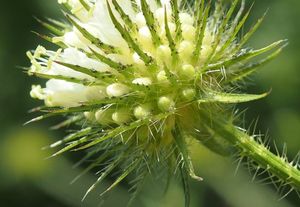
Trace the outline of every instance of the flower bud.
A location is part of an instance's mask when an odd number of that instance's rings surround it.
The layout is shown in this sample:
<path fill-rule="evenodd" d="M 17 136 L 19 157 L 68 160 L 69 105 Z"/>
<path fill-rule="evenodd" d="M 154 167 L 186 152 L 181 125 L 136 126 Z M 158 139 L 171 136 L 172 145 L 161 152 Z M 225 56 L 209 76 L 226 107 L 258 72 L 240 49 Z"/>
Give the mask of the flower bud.
<path fill-rule="evenodd" d="M 175 104 L 175 103 L 171 98 L 164 96 L 162 97 L 160 97 L 158 101 L 158 106 L 160 110 L 166 112 L 166 111 L 170 111 L 174 110 Z"/>
<path fill-rule="evenodd" d="M 142 119 L 146 118 L 151 115 L 151 105 L 147 104 L 142 105 L 138 106 L 134 109 L 134 116 L 138 119 Z"/>
<path fill-rule="evenodd" d="M 113 111 L 110 109 L 101 109 L 97 111 L 96 110 L 95 117 L 98 123 L 101 123 L 99 124 L 106 126 L 104 125 L 108 125 L 112 123 L 113 123 L 112 116 Z"/>
<path fill-rule="evenodd" d="M 182 91 L 182 95 L 184 99 L 188 101 L 192 101 L 195 97 L 196 96 L 196 92 L 195 89 L 191 88 L 187 88 L 189 89 L 185 89 Z"/>
<path fill-rule="evenodd" d="M 106 92 L 109 97 L 119 97 L 124 95 L 128 93 L 129 93 L 129 89 L 126 85 L 119 83 L 115 83 L 110 85 L 106 88 Z"/>
<path fill-rule="evenodd" d="M 195 75 L 195 69 L 192 65 L 186 64 L 184 65 L 180 68 L 179 74 L 182 78 L 187 79 L 193 79 Z"/>
<path fill-rule="evenodd" d="M 126 109 L 121 109 L 119 110 L 118 110 L 112 114 L 112 119 L 116 124 L 121 125 L 126 123 L 130 121 L 131 116 L 129 111 Z"/>

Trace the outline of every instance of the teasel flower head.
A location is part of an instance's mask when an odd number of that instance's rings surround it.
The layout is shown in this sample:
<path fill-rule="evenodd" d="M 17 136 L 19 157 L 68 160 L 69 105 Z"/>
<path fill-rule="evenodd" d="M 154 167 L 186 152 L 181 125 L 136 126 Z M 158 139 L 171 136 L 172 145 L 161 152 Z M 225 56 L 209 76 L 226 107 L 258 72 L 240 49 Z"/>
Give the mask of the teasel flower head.
<path fill-rule="evenodd" d="M 38 85 L 32 86 L 31 97 L 45 101 L 45 106 L 40 110 L 48 113 L 32 120 L 36 121 L 48 117 L 59 115 L 67 116 L 67 120 L 55 127 L 57 128 L 71 124 L 78 125 L 80 129 L 49 147 L 62 147 L 54 156 L 58 155 L 70 150 L 88 150 L 88 154 L 82 160 L 95 159 L 88 169 L 93 169 L 103 162 L 107 165 L 98 178 L 97 182 L 88 190 L 87 194 L 106 177 L 115 171 L 119 171 L 119 177 L 104 193 L 110 190 L 132 173 L 141 183 L 146 176 L 168 172 L 170 176 L 176 172 L 180 174 L 186 194 L 188 206 L 188 176 L 198 180 L 202 180 L 194 171 L 189 152 L 189 146 L 195 139 L 215 152 L 226 156 L 234 147 L 257 162 L 259 166 L 266 167 L 250 150 L 246 151 L 243 143 L 251 144 L 256 143 L 250 135 L 239 142 L 228 137 L 232 131 L 233 137 L 237 135 L 236 130 L 246 136 L 246 132 L 234 126 L 237 116 L 233 112 L 234 104 L 252 101 L 265 97 L 268 93 L 256 94 L 242 94 L 241 90 L 247 77 L 279 54 L 286 43 L 284 39 L 259 49 L 244 46 L 263 21 L 263 17 L 242 36 L 241 31 L 251 10 L 245 11 L 245 1 L 234 0 L 229 7 L 220 1 L 213 2 L 202 0 L 198 0 L 193 3 L 185 0 L 65 0 L 58 0 L 64 10 L 68 23 L 59 22 L 51 19 L 40 22 L 51 31 L 51 36 L 37 34 L 58 46 L 56 51 L 48 50 L 41 46 L 27 54 L 32 64 L 27 74 L 48 79 L 45 87 Z M 256 144 L 266 150 L 260 142 Z M 138 182 L 133 186 L 138 189 Z"/>

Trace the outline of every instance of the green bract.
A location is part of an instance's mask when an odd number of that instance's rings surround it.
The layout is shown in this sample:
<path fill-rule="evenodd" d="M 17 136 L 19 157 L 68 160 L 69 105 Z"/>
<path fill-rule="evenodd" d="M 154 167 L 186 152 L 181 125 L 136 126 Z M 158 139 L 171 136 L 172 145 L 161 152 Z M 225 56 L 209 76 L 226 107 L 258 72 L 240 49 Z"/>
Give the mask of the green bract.
<path fill-rule="evenodd" d="M 188 175 L 198 180 L 203 179 L 195 174 L 189 154 L 189 140 L 196 139 L 218 154 L 226 155 L 233 149 L 239 150 L 241 155 L 250 157 L 259 167 L 266 169 L 298 191 L 300 187 L 300 175 L 298 166 L 270 153 L 263 144 L 257 142 L 243 130 L 234 126 L 235 116 L 232 112 L 233 104 L 252 101 L 265 97 L 267 93 L 257 95 L 240 93 L 239 84 L 259 67 L 276 57 L 287 43 L 284 39 L 260 49 L 244 48 L 245 44 L 260 25 L 263 19 L 259 19 L 249 31 L 240 37 L 240 32 L 251 11 L 244 12 L 245 1 L 234 0 L 229 7 L 224 6 L 221 0 L 214 4 L 203 0 L 198 0 L 192 5 L 188 1 L 166 0 L 157 1 L 135 0 L 58 0 L 66 12 L 65 15 L 70 24 L 49 20 L 41 23 L 51 31 L 51 36 L 39 35 L 59 47 L 58 51 L 50 51 L 40 46 L 33 52 L 27 52 L 32 64 L 27 74 L 47 79 L 46 87 L 32 86 L 31 96 L 45 101 L 45 106 L 40 109 L 48 113 L 32 120 L 36 121 L 50 116 L 63 115 L 70 118 L 54 128 L 58 128 L 74 123 L 83 128 L 50 146 L 53 147 L 63 146 L 54 156 L 70 150 L 78 150 L 89 149 L 85 160 L 94 158 L 96 160 L 86 169 L 90 170 L 102 163 L 108 163 L 95 184 L 89 189 L 87 193 L 114 171 L 122 169 L 118 178 L 104 193 L 110 190 L 130 174 L 135 174 L 136 181 L 142 181 L 149 173 L 154 174 L 158 171 L 168 171 L 170 177 L 175 171 L 181 174 L 186 196 L 186 206 L 189 205 Z M 139 189 L 138 182 L 135 188 Z"/>

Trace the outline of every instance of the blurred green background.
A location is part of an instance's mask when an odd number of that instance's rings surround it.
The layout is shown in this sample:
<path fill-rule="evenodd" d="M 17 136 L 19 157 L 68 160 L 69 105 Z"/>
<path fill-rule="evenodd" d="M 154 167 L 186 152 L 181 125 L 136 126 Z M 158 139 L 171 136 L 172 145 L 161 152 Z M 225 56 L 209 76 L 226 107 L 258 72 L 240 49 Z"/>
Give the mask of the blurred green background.
<path fill-rule="evenodd" d="M 24 53 L 29 49 L 34 49 L 38 43 L 48 45 L 29 31 L 47 32 L 34 20 L 33 16 L 42 17 L 63 18 L 55 0 L 27 0 L 25 1 L 2 1 L 0 8 L 0 129 L 0 206 L 6 207 L 23 206 L 63 207 L 74 206 L 97 206 L 103 204 L 96 191 L 84 202 L 80 201 L 85 191 L 95 178 L 92 174 L 85 176 L 71 186 L 71 181 L 82 169 L 73 167 L 75 158 L 69 155 L 54 159 L 45 159 L 52 153 L 40 149 L 62 136 L 63 132 L 49 131 L 47 127 L 55 121 L 51 120 L 25 127 L 21 125 L 34 116 L 26 112 L 39 104 L 29 98 L 29 93 L 32 82 L 36 84 L 38 80 L 27 77 L 17 66 L 28 66 L 28 61 Z M 277 145 L 281 149 L 285 141 L 288 148 L 288 157 L 293 158 L 300 148 L 300 78 L 300 0 L 261 0 L 256 2 L 249 22 L 253 22 L 263 14 L 265 10 L 269 9 L 266 19 L 261 28 L 251 41 L 251 46 L 259 47 L 283 38 L 289 39 L 290 44 L 280 57 L 254 75 L 247 90 L 253 92 L 267 91 L 272 87 L 272 94 L 266 99 L 240 107 L 249 108 L 246 113 L 246 124 L 259 117 L 258 129 L 264 132 L 268 131 L 272 140 L 276 140 Z M 285 207 L 300 206 L 300 199 L 293 193 L 283 200 L 277 201 L 280 197 L 273 186 L 261 184 L 257 181 L 253 181 L 246 168 L 240 168 L 235 175 L 236 164 L 231 160 L 223 159 L 201 148 L 195 151 L 197 170 L 206 180 L 201 183 L 192 183 L 192 207 L 253 207 Z M 155 192 L 160 191 L 160 185 L 151 181 L 146 187 L 134 206 L 159 207 L 183 207 L 183 196 L 182 191 L 178 183 L 174 181 L 168 193 L 163 197 Z M 113 192 L 109 197 L 105 198 L 105 206 L 115 207 L 124 206 L 128 197 L 127 188 L 126 184 Z"/>

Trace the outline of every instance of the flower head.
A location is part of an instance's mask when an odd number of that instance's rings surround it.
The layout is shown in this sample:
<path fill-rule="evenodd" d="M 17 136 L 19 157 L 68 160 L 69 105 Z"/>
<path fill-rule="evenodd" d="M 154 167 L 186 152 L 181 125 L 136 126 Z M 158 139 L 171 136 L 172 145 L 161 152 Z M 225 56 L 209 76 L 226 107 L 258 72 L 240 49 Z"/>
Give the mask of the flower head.
<path fill-rule="evenodd" d="M 234 0 L 228 10 L 220 0 L 215 4 L 201 0 L 197 0 L 193 5 L 185 0 L 106 0 L 58 0 L 66 10 L 65 15 L 70 25 L 52 20 L 41 23 L 51 30 L 53 36 L 40 35 L 60 47 L 57 51 L 51 51 L 40 46 L 33 52 L 27 52 L 32 64 L 28 74 L 47 79 L 46 87 L 32 86 L 31 97 L 43 100 L 49 113 L 33 120 L 56 115 L 68 115 L 68 120 L 59 126 L 75 123 L 82 126 L 82 129 L 51 145 L 52 148 L 67 143 L 56 155 L 71 150 L 89 149 L 88 157 L 97 157 L 91 168 L 102 162 L 111 160 L 96 183 L 89 191 L 115 169 L 121 169 L 121 175 L 107 191 L 123 180 L 129 173 L 135 173 L 139 178 L 143 178 L 150 172 L 166 168 L 173 172 L 178 166 L 184 181 L 187 174 L 198 180 L 202 179 L 194 173 L 188 150 L 189 140 L 197 139 L 211 149 L 219 153 L 225 152 L 227 144 L 214 137 L 214 133 L 206 127 L 200 113 L 207 113 L 214 119 L 225 118 L 231 123 L 234 119 L 230 110 L 232 104 L 256 100 L 266 96 L 266 93 L 258 95 L 239 93 L 239 84 L 259 67 L 278 55 L 286 41 L 279 41 L 258 50 L 243 47 L 262 22 L 262 18 L 244 35 L 240 37 L 240 31 L 249 15 L 249 11 L 244 14 L 245 1 Z"/>

